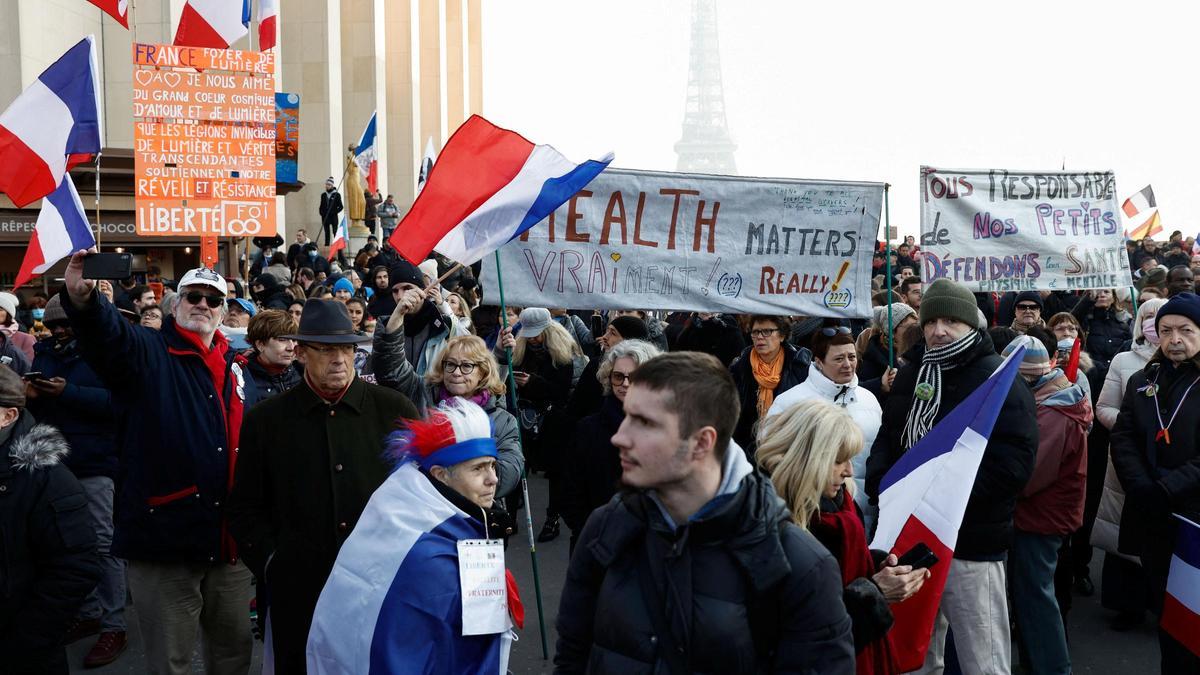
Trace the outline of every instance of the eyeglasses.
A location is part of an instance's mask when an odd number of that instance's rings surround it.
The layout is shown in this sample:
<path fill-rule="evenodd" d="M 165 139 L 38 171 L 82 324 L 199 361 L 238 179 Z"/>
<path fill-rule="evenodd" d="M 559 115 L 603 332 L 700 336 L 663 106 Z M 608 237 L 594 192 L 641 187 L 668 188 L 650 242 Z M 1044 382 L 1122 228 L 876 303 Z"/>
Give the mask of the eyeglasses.
<path fill-rule="evenodd" d="M 631 374 L 617 371 L 613 371 L 610 375 L 610 383 L 614 386 L 622 386 L 627 382 L 631 382 Z"/>
<path fill-rule="evenodd" d="M 835 327 L 826 327 L 821 330 L 821 334 L 826 337 L 832 337 L 839 334 L 847 335 L 851 335 L 851 330 L 849 327 L 841 326 Z"/>
<path fill-rule="evenodd" d="M 773 328 L 769 329 L 756 329 L 750 331 L 750 335 L 755 338 L 765 338 L 770 336 L 778 332 L 780 330 L 777 328 Z"/>
<path fill-rule="evenodd" d="M 459 372 L 464 375 L 470 375 L 479 364 L 472 362 L 457 362 L 448 360 L 444 362 L 443 367 L 444 372 L 448 373 Z"/>
<path fill-rule="evenodd" d="M 307 343 L 301 343 L 306 349 L 316 353 L 323 354 L 337 353 L 344 354 L 353 353 L 354 349 L 354 345 L 350 344 L 329 344 Z"/>
<path fill-rule="evenodd" d="M 203 301 L 209 308 L 216 309 L 225 303 L 225 298 L 222 296 L 208 294 L 197 291 L 192 291 L 187 293 L 183 297 L 188 303 L 194 305 L 198 305 Z"/>
<path fill-rule="evenodd" d="M 1034 311 L 1041 310 L 1039 306 L 1035 304 L 1021 304 L 1016 306 L 1016 309 L 1022 311 Z"/>

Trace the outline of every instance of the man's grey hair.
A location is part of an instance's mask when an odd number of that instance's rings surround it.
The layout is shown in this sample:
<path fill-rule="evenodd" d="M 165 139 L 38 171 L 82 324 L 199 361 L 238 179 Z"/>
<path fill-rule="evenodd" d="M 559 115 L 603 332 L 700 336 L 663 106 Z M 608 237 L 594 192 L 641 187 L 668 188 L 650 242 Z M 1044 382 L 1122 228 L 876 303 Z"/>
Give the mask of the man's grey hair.
<path fill-rule="evenodd" d="M 647 341 L 635 339 L 623 340 L 611 348 L 603 355 L 601 364 L 597 372 L 597 378 L 601 385 L 606 396 L 612 394 L 612 389 L 610 378 L 616 360 L 623 357 L 630 357 L 636 365 L 640 365 L 663 353 L 657 346 Z"/>

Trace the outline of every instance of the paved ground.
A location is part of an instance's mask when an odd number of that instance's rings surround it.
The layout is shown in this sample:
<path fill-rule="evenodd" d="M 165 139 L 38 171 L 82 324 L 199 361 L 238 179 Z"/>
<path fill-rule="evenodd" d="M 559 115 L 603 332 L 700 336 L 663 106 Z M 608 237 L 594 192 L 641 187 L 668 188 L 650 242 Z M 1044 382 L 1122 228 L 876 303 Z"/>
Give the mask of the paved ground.
<path fill-rule="evenodd" d="M 1077 597 L 1070 619 L 1071 650 L 1075 673 L 1103 673 L 1107 675 L 1142 675 L 1158 671 L 1157 643 L 1152 624 L 1148 622 L 1139 629 L 1123 633 L 1115 632 L 1108 627 L 1109 613 L 1100 607 L 1099 588 L 1092 598 Z M 518 536 L 509 542 L 508 563 L 518 581 L 526 607 L 527 619 L 526 626 L 513 650 L 510 669 L 515 674 L 552 672 L 552 661 L 543 660 L 538 628 L 531 558 L 528 553 L 524 525 Z M 552 659 L 556 635 L 553 626 L 567 565 L 569 532 L 564 526 L 560 537 L 553 542 L 538 545 L 538 558 L 544 609 L 546 615 L 547 645 Z M 90 637 L 68 648 L 73 671 L 91 672 L 99 674 L 144 673 L 139 633 L 135 624 L 130 629 L 131 646 L 117 662 L 106 668 L 89 671 L 82 671 L 81 663 L 91 642 Z M 535 476 L 530 482 L 535 532 L 541 527 L 547 490 L 545 480 Z M 1102 557 L 1098 554 L 1092 565 L 1094 579 L 1099 582 Z M 257 674 L 261 661 L 261 644 L 257 642 L 253 672 Z M 194 669 L 197 674 L 203 672 L 198 660 Z M 131 609 L 130 622 L 136 622 Z"/>

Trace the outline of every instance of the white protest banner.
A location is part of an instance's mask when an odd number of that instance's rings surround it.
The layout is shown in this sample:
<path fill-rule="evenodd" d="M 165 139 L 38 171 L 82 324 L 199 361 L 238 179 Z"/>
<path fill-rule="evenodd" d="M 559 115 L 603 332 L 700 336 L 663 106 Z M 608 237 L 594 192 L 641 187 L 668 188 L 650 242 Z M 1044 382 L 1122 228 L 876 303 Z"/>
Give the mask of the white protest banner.
<path fill-rule="evenodd" d="M 942 277 L 957 281 L 977 292 L 1039 290 L 1068 290 L 1125 287 L 1132 283 L 1117 204 L 1113 172 L 972 170 L 921 168 L 921 220 L 922 278 L 927 283 Z"/>
<path fill-rule="evenodd" d="M 499 250 L 506 300 L 513 305 L 576 309 L 638 309 L 849 317 L 869 317 L 873 246 L 879 225 L 883 183 L 749 178 L 607 169 L 548 218 Z M 499 298 L 495 257 L 486 257 L 482 274 L 486 297 Z"/>

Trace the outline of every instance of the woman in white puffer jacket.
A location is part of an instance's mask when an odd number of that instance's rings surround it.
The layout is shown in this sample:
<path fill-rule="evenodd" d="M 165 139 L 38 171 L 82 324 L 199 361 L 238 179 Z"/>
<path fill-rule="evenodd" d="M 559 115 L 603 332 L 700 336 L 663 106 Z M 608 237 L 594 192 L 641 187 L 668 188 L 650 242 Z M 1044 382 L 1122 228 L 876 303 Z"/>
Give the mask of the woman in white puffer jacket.
<path fill-rule="evenodd" d="M 869 508 L 864 482 L 867 457 L 881 426 L 882 413 L 880 404 L 871 392 L 858 386 L 857 370 L 857 353 L 854 341 L 848 328 L 825 327 L 813 339 L 812 350 L 814 359 L 806 380 L 776 397 L 765 418 L 769 418 L 804 400 L 819 398 L 845 408 L 862 432 L 864 449 L 852 459 L 855 486 L 854 497 L 862 513 L 868 538 L 872 535 L 875 519 L 875 508 Z"/>
<path fill-rule="evenodd" d="M 1110 460 L 1107 467 L 1103 491 L 1091 537 L 1091 544 L 1106 551 L 1102 572 L 1101 595 L 1101 606 L 1119 612 L 1113 627 L 1121 630 L 1140 623 L 1147 607 L 1144 575 L 1137 557 L 1124 554 L 1118 550 L 1118 533 L 1125 497 Z M 1158 338 L 1155 332 L 1155 317 L 1159 309 L 1166 303 L 1166 299 L 1150 299 L 1140 306 L 1133 327 L 1133 343 L 1131 349 L 1117 354 L 1112 361 L 1096 404 L 1096 416 L 1100 423 L 1111 430 L 1116 422 L 1129 378 L 1144 368 L 1158 347 Z"/>

